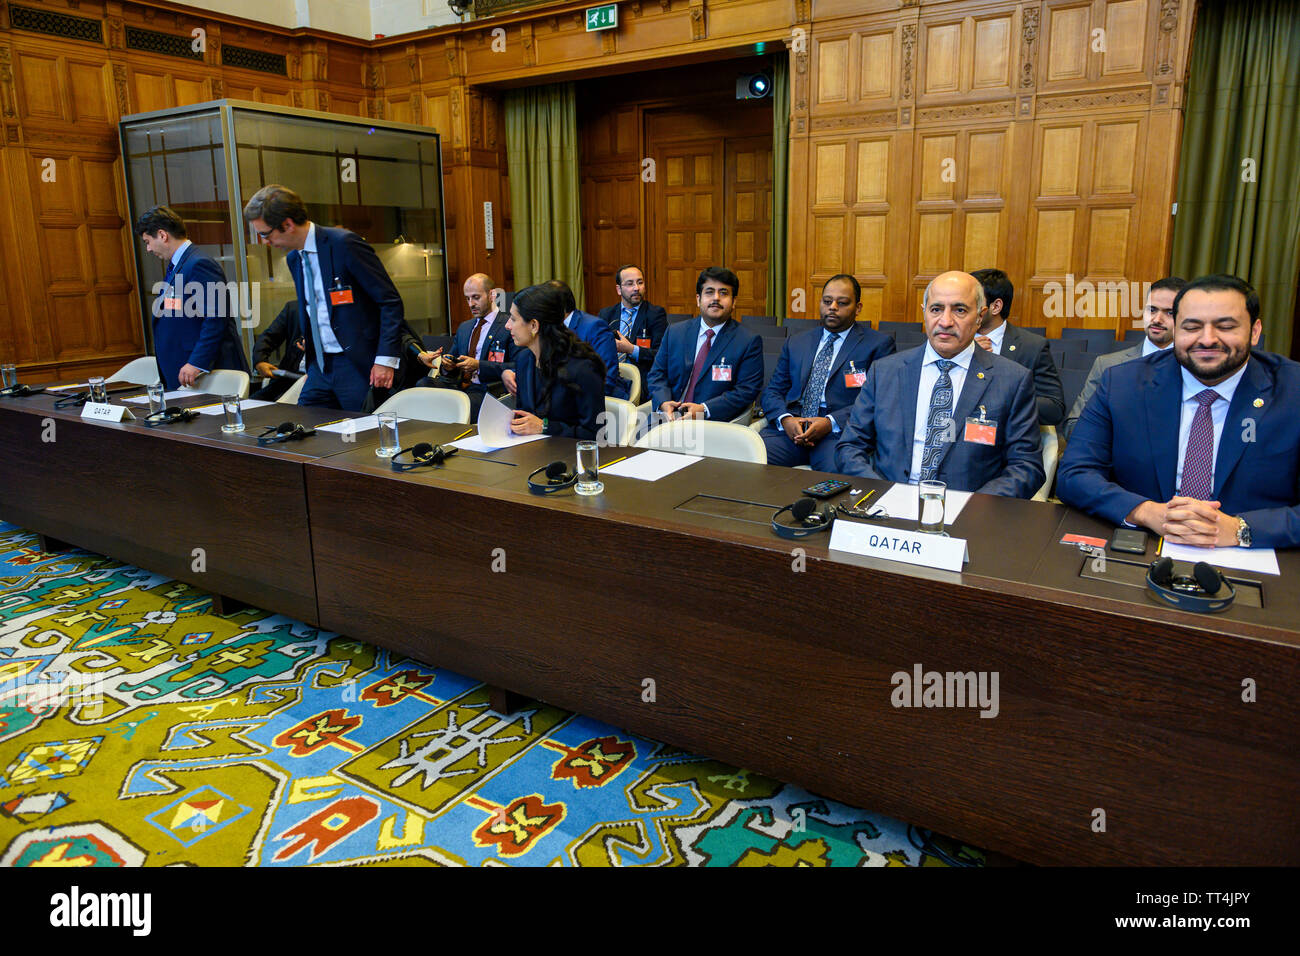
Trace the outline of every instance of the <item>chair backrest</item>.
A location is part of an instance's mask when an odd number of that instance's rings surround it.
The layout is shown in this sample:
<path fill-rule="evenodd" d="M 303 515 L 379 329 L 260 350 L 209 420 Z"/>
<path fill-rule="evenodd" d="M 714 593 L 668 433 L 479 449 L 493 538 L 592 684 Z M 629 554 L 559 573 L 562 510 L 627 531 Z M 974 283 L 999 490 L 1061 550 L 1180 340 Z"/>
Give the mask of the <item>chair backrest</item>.
<path fill-rule="evenodd" d="M 229 370 L 222 369 L 211 371 L 199 377 L 193 387 L 197 390 L 216 395 L 236 395 L 241 398 L 247 398 L 249 390 L 249 373 L 239 370 Z"/>
<path fill-rule="evenodd" d="M 627 400 L 634 406 L 640 403 L 643 385 L 640 369 L 634 362 L 620 362 L 618 370 L 621 377 L 629 382 L 629 396 Z"/>
<path fill-rule="evenodd" d="M 674 324 L 692 319 L 694 316 L 690 314 L 676 313 L 667 313 L 668 324 Z"/>
<path fill-rule="evenodd" d="M 1065 366 L 1060 369 L 1066 409 L 1071 409 L 1084 386 L 1090 369 L 1078 369 Z"/>
<path fill-rule="evenodd" d="M 109 382 L 123 382 L 140 385 L 149 385 L 160 381 L 159 371 L 156 358 L 152 356 L 145 356 L 132 360 L 112 375 L 105 379 Z"/>
<path fill-rule="evenodd" d="M 466 394 L 457 389 L 414 387 L 399 391 L 377 408 L 375 412 L 392 412 L 402 417 L 429 422 L 469 424 L 470 418 L 470 400 Z"/>
<path fill-rule="evenodd" d="M 1059 368 L 1082 369 L 1085 373 L 1091 369 L 1098 355 L 1089 351 L 1065 351 L 1060 354 Z"/>
<path fill-rule="evenodd" d="M 1085 338 L 1071 337 L 1070 338 L 1054 339 L 1048 339 L 1049 349 L 1056 353 L 1060 353 L 1072 351 L 1087 351 L 1088 342 Z"/>
<path fill-rule="evenodd" d="M 1082 338 L 1088 342 L 1088 351 L 1098 354 L 1109 352 L 1116 343 L 1116 338 L 1114 330 L 1104 329 L 1081 328 L 1067 327 L 1061 330 L 1061 339 Z"/>
<path fill-rule="evenodd" d="M 637 426 L 637 407 L 628 401 L 606 395 L 605 403 L 604 444 L 610 445 L 629 446 L 633 443 Z"/>
<path fill-rule="evenodd" d="M 636 442 L 636 447 L 669 450 L 690 454 L 763 464 L 767 463 L 766 446 L 758 433 L 743 425 L 705 420 L 677 420 L 662 424 L 652 429 Z"/>
<path fill-rule="evenodd" d="M 765 350 L 763 353 L 764 375 L 764 388 L 769 383 L 776 368 L 781 354 L 780 350 L 774 351 Z"/>
<path fill-rule="evenodd" d="M 421 341 L 425 351 L 435 351 L 440 348 L 446 351 L 451 349 L 453 342 L 453 336 L 444 334 L 442 335 L 421 335 Z"/>
<path fill-rule="evenodd" d="M 297 404 L 299 396 L 305 385 L 308 376 L 304 374 L 295 381 L 288 390 L 275 400 L 279 403 L 290 404 Z"/>
<path fill-rule="evenodd" d="M 1032 499 L 1036 501 L 1046 501 L 1051 490 L 1059 458 L 1059 440 L 1054 426 L 1040 426 L 1042 454 L 1045 476 L 1045 482 Z"/>
<path fill-rule="evenodd" d="M 1041 336 L 1046 337 L 1046 326 L 1021 326 L 1026 331 L 1033 332 Z"/>
<path fill-rule="evenodd" d="M 740 319 L 742 325 L 748 326 L 757 331 L 761 328 L 777 328 L 777 317 L 770 316 L 743 315 Z"/>
<path fill-rule="evenodd" d="M 819 319 L 799 318 L 786 318 L 783 323 L 783 327 L 787 328 L 787 335 L 791 336 L 810 329 L 820 328 L 821 323 Z"/>

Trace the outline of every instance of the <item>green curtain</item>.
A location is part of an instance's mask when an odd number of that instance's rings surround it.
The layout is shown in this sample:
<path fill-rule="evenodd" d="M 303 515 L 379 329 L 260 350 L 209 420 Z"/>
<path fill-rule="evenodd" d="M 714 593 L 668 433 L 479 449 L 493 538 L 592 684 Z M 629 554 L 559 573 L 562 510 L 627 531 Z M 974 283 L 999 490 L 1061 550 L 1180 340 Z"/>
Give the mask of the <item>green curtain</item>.
<path fill-rule="evenodd" d="M 556 277 L 570 284 L 580 308 L 584 305 L 583 267 L 581 234 L 579 159 L 575 88 L 573 82 L 508 91 L 505 97 L 506 146 L 511 205 L 514 280 L 515 290 Z"/>
<path fill-rule="evenodd" d="M 1295 299 L 1300 273 L 1300 179 L 1295 168 L 1300 147 L 1300 5 L 1291 0 L 1266 0 L 1245 4 L 1218 1 L 1204 3 L 1198 8 L 1181 151 L 1172 261 L 1173 272 L 1187 278 L 1224 271 L 1247 279 L 1259 290 L 1267 350 L 1286 355 L 1291 350 Z"/>
<path fill-rule="evenodd" d="M 788 206 L 790 102 L 788 55 L 775 58 L 772 89 L 773 121 L 773 171 L 772 214 L 770 226 L 768 253 L 767 310 L 770 315 L 783 317 L 789 314 L 789 304 L 787 296 L 787 236 Z"/>

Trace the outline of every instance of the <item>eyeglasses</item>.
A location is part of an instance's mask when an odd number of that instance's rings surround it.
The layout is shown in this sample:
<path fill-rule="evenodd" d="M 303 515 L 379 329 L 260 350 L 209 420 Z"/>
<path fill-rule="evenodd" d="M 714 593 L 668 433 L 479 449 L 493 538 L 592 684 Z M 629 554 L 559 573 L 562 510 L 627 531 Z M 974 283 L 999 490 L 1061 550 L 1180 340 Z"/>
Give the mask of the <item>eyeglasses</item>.
<path fill-rule="evenodd" d="M 255 230 L 254 231 L 261 239 L 266 240 L 277 230 L 275 229 L 265 231 Z"/>

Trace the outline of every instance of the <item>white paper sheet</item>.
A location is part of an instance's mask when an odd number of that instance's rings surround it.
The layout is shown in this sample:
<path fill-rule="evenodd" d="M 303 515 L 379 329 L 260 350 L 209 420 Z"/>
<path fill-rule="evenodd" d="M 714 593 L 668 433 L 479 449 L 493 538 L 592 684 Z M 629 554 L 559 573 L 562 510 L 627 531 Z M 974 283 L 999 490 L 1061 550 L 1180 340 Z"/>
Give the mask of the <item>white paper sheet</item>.
<path fill-rule="evenodd" d="M 540 435 L 519 436 L 510 431 L 510 424 L 513 419 L 513 411 L 491 395 L 485 395 L 481 405 L 477 423 L 478 435 L 484 446 L 481 450 L 495 450 L 520 444 L 550 436 Z"/>
<path fill-rule="evenodd" d="M 1275 575 L 1281 575 L 1275 550 L 1270 548 L 1252 548 L 1248 549 L 1236 547 L 1220 548 L 1205 548 L 1171 543 L 1165 540 L 1161 550 L 1161 556 L 1166 556 L 1178 561 L 1195 563 L 1203 561 L 1215 566 L 1224 567 Z"/>
<path fill-rule="evenodd" d="M 480 436 L 474 435 L 447 444 L 468 452 L 488 453 L 499 450 L 499 446 L 493 446 L 485 443 Z M 516 445 L 549 437 L 543 434 L 525 436 L 516 436 L 517 440 L 511 443 Z"/>
<path fill-rule="evenodd" d="M 377 415 L 371 415 L 323 425 L 315 426 L 315 430 L 319 433 L 344 434 L 348 432 L 356 433 L 376 429 L 378 425 Z M 409 419 L 399 417 L 396 421 L 399 425 Z"/>
<path fill-rule="evenodd" d="M 701 456 L 689 455 L 657 450 L 648 450 L 625 460 L 600 469 L 600 477 L 611 476 L 632 478 L 647 481 L 655 481 L 702 460 Z"/>
<path fill-rule="evenodd" d="M 919 520 L 919 507 L 918 486 L 905 483 L 896 483 L 882 496 L 873 498 L 864 503 L 864 507 L 870 509 L 870 513 L 875 514 L 883 509 L 892 518 L 904 520 Z M 949 526 L 954 522 L 970 498 L 972 493 L 949 489 L 945 496 L 945 510 L 944 523 Z"/>
<path fill-rule="evenodd" d="M 184 397 L 192 396 L 201 393 L 188 388 L 183 388 L 164 392 L 164 399 L 168 401 Z M 147 394 L 146 394 L 141 396 L 123 399 L 123 403 L 146 404 L 150 401 Z"/>
<path fill-rule="evenodd" d="M 206 406 L 201 406 L 196 409 L 200 414 L 207 415 L 222 415 L 224 411 L 223 404 L 219 402 L 212 405 Z M 265 400 L 247 399 L 243 399 L 240 403 L 241 411 L 262 407 L 273 403 Z"/>

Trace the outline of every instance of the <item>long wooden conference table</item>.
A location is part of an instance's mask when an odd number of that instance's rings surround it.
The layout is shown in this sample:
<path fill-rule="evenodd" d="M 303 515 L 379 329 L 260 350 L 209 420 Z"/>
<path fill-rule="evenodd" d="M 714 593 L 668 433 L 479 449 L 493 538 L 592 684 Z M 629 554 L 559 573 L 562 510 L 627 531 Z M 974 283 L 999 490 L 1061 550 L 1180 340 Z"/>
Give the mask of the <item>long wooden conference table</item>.
<path fill-rule="evenodd" d="M 375 454 L 375 430 L 258 448 L 252 434 L 285 419 L 316 425 L 345 413 L 280 405 L 246 411 L 247 434 L 223 435 L 220 415 L 164 428 L 90 422 L 40 396 L 0 399 L 0 517 L 43 534 L 49 546 L 78 545 L 193 584 L 218 596 L 217 610 L 245 602 L 408 654 L 414 658 L 1027 861 L 1052 864 L 1300 864 L 1300 637 L 1299 552 L 1279 552 L 1281 577 L 1229 571 L 1243 596 L 1223 614 L 1202 615 L 1158 605 L 1142 584 L 1146 558 L 1108 554 L 1105 569 L 1060 538 L 1069 532 L 1108 538 L 1112 528 L 1064 506 L 975 495 L 948 530 L 969 542 L 969 561 L 958 574 L 829 551 L 827 534 L 791 543 L 770 530 L 770 515 L 823 475 L 708 458 L 653 483 L 605 475 L 603 496 L 530 495 L 527 474 L 554 459 L 574 460 L 574 442 L 555 437 L 478 456 L 461 453 L 441 466 L 399 474 Z M 899 707 L 894 674 L 921 671 L 997 673 L 996 717 L 983 718 L 980 707 Z M 403 445 L 452 440 L 465 427 L 412 422 L 401 424 Z M 606 461 L 638 450 L 606 448 Z M 267 547 L 247 548 L 250 533 Z"/>

